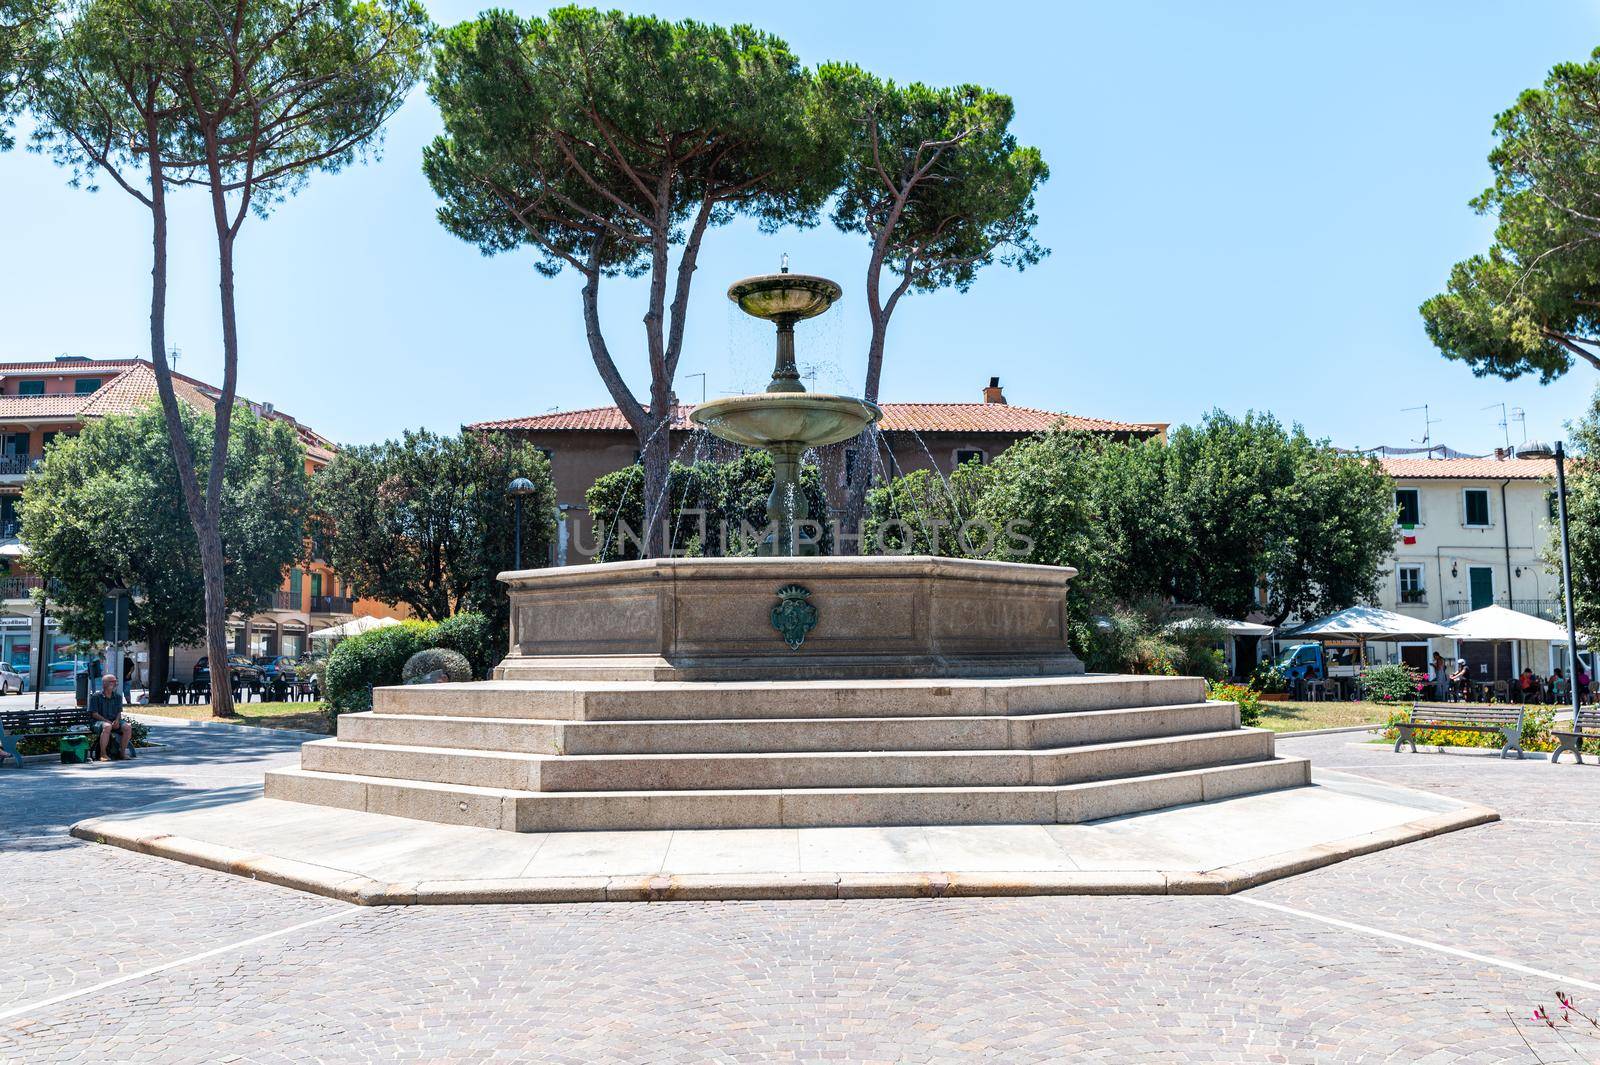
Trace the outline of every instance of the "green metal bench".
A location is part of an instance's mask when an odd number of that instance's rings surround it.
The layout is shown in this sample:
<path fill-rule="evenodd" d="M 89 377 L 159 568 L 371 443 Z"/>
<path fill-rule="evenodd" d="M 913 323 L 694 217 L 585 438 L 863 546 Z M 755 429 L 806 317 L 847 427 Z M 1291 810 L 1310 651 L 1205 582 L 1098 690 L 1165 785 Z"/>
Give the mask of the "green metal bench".
<path fill-rule="evenodd" d="M 1551 757 L 1552 764 L 1556 763 L 1563 752 L 1572 751 L 1578 764 L 1583 764 L 1582 745 L 1585 740 L 1600 742 L 1600 706 L 1580 707 L 1576 712 L 1571 729 L 1552 728 L 1552 734 L 1558 741 L 1558 745 Z"/>
<path fill-rule="evenodd" d="M 42 708 L 38 710 L 0 710 L 0 764 L 8 757 L 15 761 L 17 769 L 24 765 L 18 749 L 18 740 L 24 738 L 60 739 L 78 726 L 91 726 L 91 718 L 88 710 L 73 708 Z"/>
<path fill-rule="evenodd" d="M 1412 709 L 1408 721 L 1397 723 L 1398 735 L 1394 749 L 1399 754 L 1402 744 L 1409 744 L 1412 753 L 1418 753 L 1414 735 L 1418 731 L 1468 731 L 1501 734 L 1504 740 L 1501 758 L 1514 751 L 1519 759 L 1524 757 L 1521 740 L 1525 706 L 1485 707 L 1468 707 L 1452 704 L 1432 704 L 1418 703 Z"/>

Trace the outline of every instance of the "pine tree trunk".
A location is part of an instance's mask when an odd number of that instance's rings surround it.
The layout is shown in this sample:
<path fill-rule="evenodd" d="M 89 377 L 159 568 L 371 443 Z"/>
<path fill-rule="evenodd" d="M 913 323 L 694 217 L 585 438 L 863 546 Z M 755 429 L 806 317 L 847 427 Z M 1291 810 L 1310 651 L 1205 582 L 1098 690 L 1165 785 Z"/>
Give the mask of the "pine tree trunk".
<path fill-rule="evenodd" d="M 149 702 L 153 705 L 164 703 L 166 696 L 166 691 L 170 678 L 169 673 L 170 639 L 166 630 L 157 628 L 146 632 L 145 639 L 149 661 L 146 673 L 146 681 L 149 694 Z"/>
<path fill-rule="evenodd" d="M 234 277 L 233 234 L 226 222 L 226 203 L 213 179 L 212 194 L 218 240 L 219 288 L 224 354 L 223 389 L 216 402 L 210 471 L 206 487 L 204 522 L 195 522 L 203 569 L 208 653 L 211 661 L 213 715 L 223 717 L 236 716 L 227 662 L 227 611 L 225 585 L 225 559 L 221 537 L 221 505 L 229 445 L 237 375 L 238 343 Z"/>
<path fill-rule="evenodd" d="M 848 480 L 843 516 L 843 532 L 853 535 L 859 533 L 865 517 L 867 496 L 873 485 L 881 437 L 877 427 L 868 427 L 855 442 L 856 459 Z M 889 312 L 869 308 L 872 325 L 863 398 L 875 404 L 878 399 Z M 870 554 L 870 546 L 857 539 L 840 537 L 835 549 L 844 554 Z"/>

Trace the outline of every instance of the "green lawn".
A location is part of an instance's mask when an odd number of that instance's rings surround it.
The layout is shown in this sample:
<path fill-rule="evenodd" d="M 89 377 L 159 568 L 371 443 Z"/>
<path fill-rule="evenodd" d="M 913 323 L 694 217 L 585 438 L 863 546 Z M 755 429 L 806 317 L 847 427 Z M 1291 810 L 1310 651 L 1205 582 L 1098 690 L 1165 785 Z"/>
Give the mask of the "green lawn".
<path fill-rule="evenodd" d="M 299 730 L 324 734 L 332 734 L 332 722 L 322 702 L 249 702 L 236 704 L 237 719 L 217 718 L 208 704 L 194 705 L 163 705 L 130 708 L 130 713 L 137 718 L 176 718 L 188 720 L 214 721 L 245 726 Z"/>
<path fill-rule="evenodd" d="M 1324 701 L 1316 702 L 1263 702 L 1260 726 L 1278 732 L 1298 731 L 1386 723 L 1393 708 L 1365 702 Z"/>

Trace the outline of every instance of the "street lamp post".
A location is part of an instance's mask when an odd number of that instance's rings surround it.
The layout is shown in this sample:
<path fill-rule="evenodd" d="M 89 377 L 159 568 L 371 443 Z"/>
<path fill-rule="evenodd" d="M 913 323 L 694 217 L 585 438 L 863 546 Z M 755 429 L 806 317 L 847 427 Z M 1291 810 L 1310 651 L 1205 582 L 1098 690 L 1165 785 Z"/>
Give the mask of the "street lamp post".
<path fill-rule="evenodd" d="M 535 486 L 528 478 L 518 476 L 508 484 L 506 492 L 514 500 L 514 569 L 522 570 L 522 514 L 524 497 L 533 494 L 536 490 Z"/>
<path fill-rule="evenodd" d="M 1563 594 L 1569 653 L 1569 688 L 1571 692 L 1575 729 L 1581 696 L 1577 686 L 1578 665 L 1578 650 L 1574 614 L 1565 476 L 1565 455 L 1562 442 L 1557 441 L 1554 448 L 1557 488 L 1558 518 L 1562 565 Z"/>

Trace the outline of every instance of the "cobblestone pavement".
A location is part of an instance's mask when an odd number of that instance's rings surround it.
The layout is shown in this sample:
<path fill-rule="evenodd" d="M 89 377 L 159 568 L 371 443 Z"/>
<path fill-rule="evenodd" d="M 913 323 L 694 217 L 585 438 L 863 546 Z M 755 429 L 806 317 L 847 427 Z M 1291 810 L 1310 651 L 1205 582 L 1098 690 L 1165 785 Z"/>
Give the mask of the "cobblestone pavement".
<path fill-rule="evenodd" d="M 1280 749 L 1359 776 L 1444 792 L 1500 808 L 1506 821 L 1354 860 L 1232 897 L 1006 899 L 364 909 L 72 839 L 63 830 L 77 818 L 182 794 L 255 784 L 263 768 L 293 759 L 294 737 L 262 731 L 157 726 L 168 747 L 134 763 L 0 772 L 0 1061 L 319 1062 L 1179 1062 L 1600 1062 L 1600 1040 L 1553 1032 L 1525 1019 L 1558 985 L 1600 1002 L 1600 965 L 1592 959 L 1600 858 L 1600 768 L 1434 754 L 1397 756 L 1345 734 L 1281 741 Z"/>

